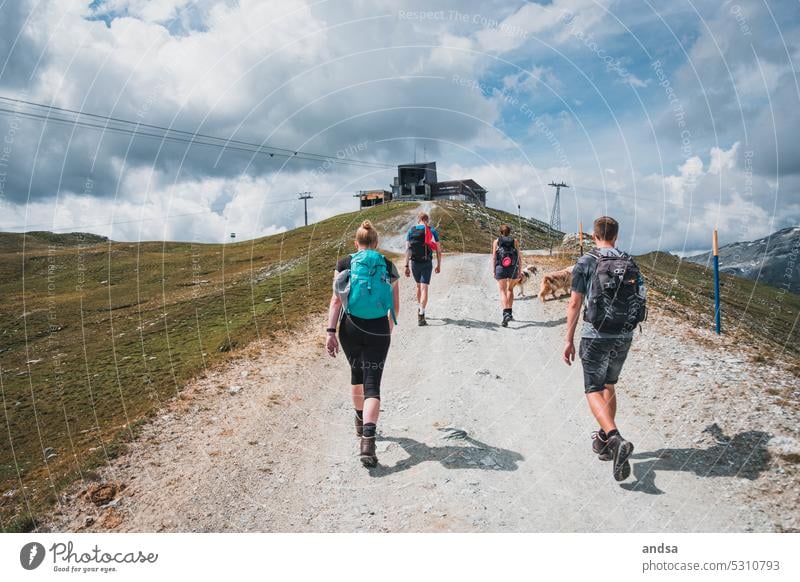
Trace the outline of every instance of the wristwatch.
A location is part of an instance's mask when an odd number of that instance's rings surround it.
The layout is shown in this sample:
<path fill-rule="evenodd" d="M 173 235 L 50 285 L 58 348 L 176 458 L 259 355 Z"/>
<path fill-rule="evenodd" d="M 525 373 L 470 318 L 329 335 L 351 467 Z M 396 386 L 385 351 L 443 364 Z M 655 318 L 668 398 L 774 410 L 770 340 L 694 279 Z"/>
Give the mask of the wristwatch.
<path fill-rule="evenodd" d="M 327 328 L 326 331 L 326 333 L 336 333 L 336 328 Z"/>

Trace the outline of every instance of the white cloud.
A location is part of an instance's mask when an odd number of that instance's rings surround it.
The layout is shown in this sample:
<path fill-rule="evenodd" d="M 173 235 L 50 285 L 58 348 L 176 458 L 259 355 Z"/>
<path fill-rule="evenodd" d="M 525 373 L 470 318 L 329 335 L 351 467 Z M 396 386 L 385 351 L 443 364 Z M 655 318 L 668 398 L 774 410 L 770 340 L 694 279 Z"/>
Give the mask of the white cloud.
<path fill-rule="evenodd" d="M 629 72 L 628 71 L 624 78 L 624 82 L 625 82 L 631 86 L 637 88 L 646 88 L 649 84 L 649 80 L 641 80 L 635 75 Z"/>
<path fill-rule="evenodd" d="M 672 79 L 675 92 L 686 112 L 686 125 L 696 140 L 741 141 L 740 156 L 746 151 L 753 152 L 755 171 L 767 175 L 800 173 L 800 158 L 796 133 L 800 125 L 800 95 L 797 91 L 797 76 L 791 60 L 800 56 L 797 40 L 800 36 L 796 4 L 789 2 L 777 2 L 767 11 L 759 0 L 743 0 L 734 4 L 718 3 L 702 7 L 707 11 L 701 24 L 697 26 L 698 34 L 688 52 L 688 58 L 677 70 Z M 671 111 L 664 114 L 664 124 L 672 123 Z"/>
<path fill-rule="evenodd" d="M 490 189 L 490 202 L 514 210 L 518 201 L 535 216 L 547 216 L 552 193 L 546 182 L 562 178 L 579 186 L 604 187 L 642 200 L 612 196 L 607 200 L 577 187 L 566 192 L 562 206 L 565 223 L 590 219 L 596 211 L 616 209 L 636 233 L 638 250 L 657 244 L 672 249 L 686 240 L 702 247 L 705 226 L 685 226 L 682 221 L 721 221 L 748 213 L 747 233 L 776 225 L 771 209 L 776 202 L 784 220 L 798 219 L 784 174 L 797 165 L 797 98 L 785 57 L 770 41 L 762 13 L 745 12 L 757 33 L 758 61 L 752 62 L 752 48 L 742 46 L 737 20 L 715 9 L 709 20 L 710 35 L 701 27 L 689 54 L 706 86 L 694 87 L 688 64 L 670 79 L 687 111 L 693 152 L 673 170 L 650 171 L 656 163 L 670 165 L 671 146 L 658 130 L 651 136 L 644 115 L 613 101 L 620 81 L 644 90 L 649 83 L 626 69 L 637 64 L 622 39 L 627 34 L 605 8 L 613 9 L 627 22 L 630 3 L 556 0 L 548 5 L 508 0 L 445 2 L 469 19 L 445 17 L 426 21 L 399 18 L 395 2 L 320 3 L 298 0 L 277 3 L 114 0 L 102 6 L 111 23 L 84 19 L 92 14 L 85 1 L 51 2 L 34 12 L 26 54 L 44 54 L 26 97 L 35 100 L 236 138 L 329 153 L 366 140 L 371 146 L 357 157 L 384 162 L 407 162 L 424 143 L 429 159 L 438 159 L 442 176 L 476 179 Z M 393 173 L 340 168 L 318 173 L 313 165 L 293 163 L 283 167 L 269 160 L 193 147 L 169 145 L 91 133 L 48 130 L 39 145 L 40 127 L 28 124 L 15 145 L 15 160 L 27 161 L 8 186 L 0 227 L 43 222 L 59 226 L 118 221 L 109 234 L 116 238 L 194 238 L 199 230 L 212 241 L 234 229 L 245 238 L 299 225 L 302 215 L 300 204 L 282 201 L 307 188 L 318 193 L 310 208 L 312 220 L 354 208 L 353 190 L 387 185 Z M 772 172 L 771 182 L 747 175 L 742 164 L 748 146 L 736 125 L 743 112 L 755 150 L 753 167 L 769 166 L 769 147 L 776 134 L 781 146 L 781 172 Z M 534 36 L 565 52 L 580 50 L 578 66 L 585 67 L 601 94 L 576 90 L 560 59 L 546 58 Z M 574 30 L 586 31 L 628 75 L 609 75 L 608 65 L 575 37 Z M 718 133 L 713 144 L 702 138 L 704 90 L 710 98 Z M 720 44 L 743 104 L 741 113 L 731 95 L 715 40 Z M 531 102 L 541 125 L 525 120 L 520 106 L 508 106 L 507 93 Z M 545 84 L 581 108 L 576 116 L 558 109 Z M 610 99 L 610 118 L 596 121 L 599 97 Z M 472 90 L 453 81 L 455 76 L 486 84 L 487 90 Z M 98 186 L 90 197 L 79 193 L 90 171 Z M 671 135 L 676 134 L 673 114 L 662 98 L 656 107 L 665 109 Z M 192 212 L 209 213 L 199 224 L 194 217 L 162 218 Z M 538 79 L 513 70 L 513 62 L 531 71 Z M 100 155 L 92 171 L 86 162 L 97 150 Z M 28 185 L 33 184 L 31 205 L 25 206 Z M 543 168 L 520 162 L 527 155 Z M 641 14 L 630 14 L 632 21 L 643 22 Z"/>
<path fill-rule="evenodd" d="M 638 253 L 654 250 L 682 251 L 707 247 L 712 228 L 719 228 L 723 243 L 760 238 L 786 225 L 800 222 L 800 202 L 782 203 L 776 199 L 775 185 L 735 164 L 738 143 L 726 149 L 714 148 L 702 156 L 692 156 L 671 173 L 642 175 L 635 172 L 630 180 L 606 168 L 604 179 L 583 167 L 538 167 L 532 163 L 508 162 L 474 168 L 457 166 L 448 167 L 447 172 L 454 176 L 473 178 L 489 190 L 488 199 L 490 205 L 515 213 L 519 203 L 524 214 L 548 221 L 555 190 L 547 184 L 554 179 L 562 179 L 572 187 L 561 192 L 562 225 L 565 230 L 576 230 L 579 221 L 586 225 L 599 215 L 609 214 L 621 222 L 621 245 Z M 772 207 L 777 204 L 781 209 L 777 215 Z M 605 192 L 596 188 L 605 183 Z"/>

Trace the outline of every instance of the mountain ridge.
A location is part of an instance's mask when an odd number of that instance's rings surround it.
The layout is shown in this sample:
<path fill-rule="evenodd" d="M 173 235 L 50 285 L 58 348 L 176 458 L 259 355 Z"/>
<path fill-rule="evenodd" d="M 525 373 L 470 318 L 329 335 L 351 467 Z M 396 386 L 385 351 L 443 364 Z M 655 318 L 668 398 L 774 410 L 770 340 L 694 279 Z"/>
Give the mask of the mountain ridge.
<path fill-rule="evenodd" d="M 751 241 L 741 241 L 727 244 L 719 248 L 720 271 L 784 289 L 795 294 L 800 294 L 800 268 L 797 264 L 800 247 L 800 225 L 782 229 L 765 237 Z M 684 260 L 695 263 L 710 266 L 711 262 L 711 251 L 685 257 Z"/>

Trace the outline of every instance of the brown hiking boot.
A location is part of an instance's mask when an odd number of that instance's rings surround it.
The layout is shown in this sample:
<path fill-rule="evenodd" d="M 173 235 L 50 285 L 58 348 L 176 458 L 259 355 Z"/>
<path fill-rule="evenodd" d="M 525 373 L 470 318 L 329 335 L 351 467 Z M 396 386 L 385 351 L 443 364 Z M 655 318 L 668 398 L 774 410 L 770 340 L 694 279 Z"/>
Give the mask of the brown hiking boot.
<path fill-rule="evenodd" d="M 616 481 L 622 481 L 628 478 L 631 472 L 631 467 L 628 459 L 633 452 L 634 446 L 632 442 L 625 440 L 620 434 L 616 434 L 608 438 L 608 448 L 612 454 L 613 466 L 613 476 Z"/>
<path fill-rule="evenodd" d="M 599 460 L 604 461 L 611 461 L 613 456 L 608 446 L 608 439 L 605 433 L 601 429 L 591 433 L 592 443 L 592 449 L 594 453 L 598 455 Z"/>
<path fill-rule="evenodd" d="M 354 414 L 354 420 L 356 433 L 357 437 L 362 437 L 363 435 L 363 418 L 359 418 L 358 414 Z"/>
<path fill-rule="evenodd" d="M 424 314 L 418 314 L 418 325 L 420 326 L 424 326 L 428 325 Z"/>
<path fill-rule="evenodd" d="M 375 437 L 362 437 L 360 445 L 360 460 L 365 467 L 374 467 L 377 465 L 377 461 L 375 441 Z"/>

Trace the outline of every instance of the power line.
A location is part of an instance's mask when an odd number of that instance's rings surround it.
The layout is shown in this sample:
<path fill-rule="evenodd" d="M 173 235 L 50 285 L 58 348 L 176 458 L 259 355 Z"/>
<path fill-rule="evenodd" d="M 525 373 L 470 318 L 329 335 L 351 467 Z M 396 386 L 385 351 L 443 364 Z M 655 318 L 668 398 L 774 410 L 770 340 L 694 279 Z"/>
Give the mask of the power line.
<path fill-rule="evenodd" d="M 290 154 L 271 152 L 266 148 L 254 144 L 243 147 L 229 143 L 220 143 L 224 138 L 210 138 L 218 141 L 209 141 L 204 137 L 188 138 L 178 135 L 151 133 L 126 127 L 116 127 L 90 123 L 86 121 L 81 121 L 76 118 L 72 119 L 39 114 L 23 111 L 0 108 L 0 115 L 22 117 L 56 124 L 101 130 L 105 132 L 155 139 L 159 140 L 220 148 L 224 150 L 241 151 L 249 153 L 290 158 L 316 162 L 329 162 L 344 166 L 359 167 L 376 167 L 370 163 L 337 158 L 319 158 L 309 157 L 301 152 Z M 380 169 L 387 169 L 394 166 L 380 166 Z"/>
<path fill-rule="evenodd" d="M 135 121 L 22 100 L 0 95 L 0 101 L 22 105 L 35 110 L 27 111 L 16 108 L 12 109 L 0 107 L 0 115 L 19 116 L 40 121 L 65 124 L 90 129 L 96 129 L 135 136 L 144 137 L 195 144 L 253 153 L 319 162 L 328 162 L 346 166 L 366 167 L 386 169 L 393 169 L 393 165 L 371 162 L 266 145 L 234 139 L 221 137 Z M 92 123 L 83 117 L 103 121 L 103 124 Z M 140 130 L 140 128 L 162 132 L 156 133 Z"/>

